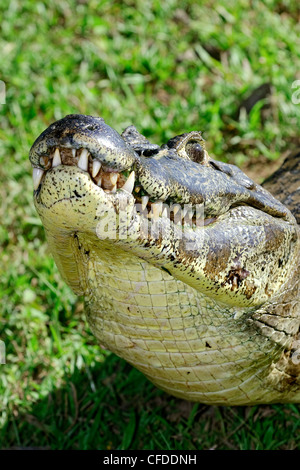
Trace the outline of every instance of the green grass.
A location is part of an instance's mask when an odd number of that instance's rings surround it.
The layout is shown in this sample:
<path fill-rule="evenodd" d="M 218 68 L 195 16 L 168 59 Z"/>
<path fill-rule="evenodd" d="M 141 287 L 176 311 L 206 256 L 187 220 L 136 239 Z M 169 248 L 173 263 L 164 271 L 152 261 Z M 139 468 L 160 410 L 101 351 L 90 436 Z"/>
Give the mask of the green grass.
<path fill-rule="evenodd" d="M 34 140 L 51 122 L 71 113 L 100 115 L 119 132 L 132 123 L 155 143 L 162 143 L 174 135 L 192 130 L 202 130 L 209 149 L 216 157 L 256 172 L 257 181 L 261 181 L 263 164 L 265 174 L 271 173 L 275 160 L 283 153 L 299 144 L 300 107 L 292 103 L 292 82 L 300 77 L 299 1 L 203 1 L 175 0 L 155 1 L 129 0 L 122 2 L 87 0 L 32 1 L 2 0 L 0 7 L 1 27 L 0 79 L 6 83 L 6 104 L 0 105 L 0 221 L 0 338 L 6 342 L 8 364 L 0 366 L 0 447 L 43 447 L 58 449 L 300 449 L 299 424 L 299 405 L 230 408 L 205 406 L 171 398 L 151 385 L 143 376 L 121 360 L 98 347 L 85 321 L 82 302 L 75 297 L 63 282 L 47 249 L 43 229 L 33 206 L 31 174 L 28 152 Z M 256 103 L 249 115 L 236 115 L 240 102 L 262 83 L 272 83 L 272 97 Z"/>

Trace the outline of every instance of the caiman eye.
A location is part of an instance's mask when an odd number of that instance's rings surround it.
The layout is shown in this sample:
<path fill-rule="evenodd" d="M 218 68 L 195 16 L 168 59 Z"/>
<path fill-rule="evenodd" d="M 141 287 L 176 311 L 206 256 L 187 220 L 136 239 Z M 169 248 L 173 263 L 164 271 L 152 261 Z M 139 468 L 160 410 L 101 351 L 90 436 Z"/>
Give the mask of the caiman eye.
<path fill-rule="evenodd" d="M 199 142 L 195 141 L 190 141 L 186 144 L 185 149 L 187 154 L 191 160 L 195 162 L 200 163 L 204 162 L 205 158 L 205 151 L 204 149 Z"/>

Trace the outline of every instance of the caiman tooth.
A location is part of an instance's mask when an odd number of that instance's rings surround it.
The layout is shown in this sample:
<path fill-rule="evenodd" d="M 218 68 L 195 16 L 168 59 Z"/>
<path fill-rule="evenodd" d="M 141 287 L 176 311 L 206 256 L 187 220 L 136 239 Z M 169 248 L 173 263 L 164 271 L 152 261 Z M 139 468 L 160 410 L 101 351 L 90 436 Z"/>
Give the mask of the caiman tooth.
<path fill-rule="evenodd" d="M 114 185 L 111 190 L 111 193 L 116 193 L 117 189 L 117 185 Z"/>
<path fill-rule="evenodd" d="M 60 152 L 58 148 L 56 148 L 56 151 L 55 149 L 52 165 L 52 167 L 55 167 L 61 165 L 62 161 L 61 163 Z"/>
<path fill-rule="evenodd" d="M 95 160 L 93 161 L 92 170 L 92 177 L 95 177 L 98 173 L 101 167 L 101 162 L 97 161 L 99 160 Z"/>
<path fill-rule="evenodd" d="M 160 218 L 159 217 L 162 211 L 162 202 L 155 202 L 157 203 L 152 203 L 151 207 L 153 216 L 154 219 Z"/>
<path fill-rule="evenodd" d="M 43 157 L 43 155 L 40 159 L 40 164 L 46 167 L 48 164 L 48 157 Z"/>
<path fill-rule="evenodd" d="M 41 181 L 43 174 L 44 174 L 44 170 L 37 168 L 33 168 L 33 183 L 34 189 L 35 191 L 38 187 Z"/>
<path fill-rule="evenodd" d="M 119 176 L 118 173 L 110 173 L 110 180 L 113 186 L 115 186 L 117 182 Z"/>
<path fill-rule="evenodd" d="M 203 219 L 204 219 L 205 215 L 204 214 L 204 210 L 202 205 L 200 209 L 199 207 L 196 211 L 196 220 Z"/>
<path fill-rule="evenodd" d="M 74 159 L 76 156 L 76 149 L 72 148 L 72 155 Z"/>
<path fill-rule="evenodd" d="M 190 209 L 190 207 L 185 205 L 183 209 L 182 210 L 182 218 L 185 218 L 188 213 Z"/>
<path fill-rule="evenodd" d="M 168 210 L 166 206 L 163 210 L 162 215 L 163 218 L 168 218 Z"/>
<path fill-rule="evenodd" d="M 193 216 L 194 213 L 192 208 L 189 208 L 187 212 L 187 218 L 190 220 L 192 220 Z"/>
<path fill-rule="evenodd" d="M 149 200 L 149 196 L 142 196 L 141 201 L 142 206 L 142 210 L 146 210 L 145 209 L 147 205 Z"/>
<path fill-rule="evenodd" d="M 80 155 L 80 157 L 78 161 L 78 167 L 84 171 L 87 171 L 88 169 L 88 151 L 87 149 L 83 149 Z"/>
<path fill-rule="evenodd" d="M 97 186 L 101 187 L 102 185 L 102 178 L 100 177 L 98 181 Z"/>
<path fill-rule="evenodd" d="M 173 206 L 172 209 L 174 216 L 179 212 L 180 209 L 181 211 L 181 206 L 179 205 L 175 205 L 177 206 Z"/>
<path fill-rule="evenodd" d="M 135 181 L 135 173 L 136 172 L 132 171 L 129 176 L 127 180 L 123 186 L 122 189 L 126 191 L 131 194 L 133 190 Z"/>

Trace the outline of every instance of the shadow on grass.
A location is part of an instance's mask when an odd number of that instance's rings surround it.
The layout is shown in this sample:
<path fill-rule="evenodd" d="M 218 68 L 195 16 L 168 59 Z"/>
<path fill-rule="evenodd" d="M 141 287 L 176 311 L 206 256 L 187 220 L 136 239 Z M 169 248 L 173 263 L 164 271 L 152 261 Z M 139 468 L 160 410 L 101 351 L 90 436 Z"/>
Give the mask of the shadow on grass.
<path fill-rule="evenodd" d="M 64 385 L 60 388 L 55 389 L 44 399 L 32 405 L 29 412 L 17 416 L 12 413 L 0 432 L 0 447 L 19 449 L 28 448 L 37 449 L 141 449 L 170 450 L 219 449 L 292 449 L 299 448 L 299 421 L 300 416 L 299 407 L 292 405 L 286 405 L 243 407 L 215 407 L 192 403 L 171 397 L 153 386 L 143 375 L 122 360 L 111 354 L 102 363 L 98 363 L 92 368 L 76 369 L 73 375 L 65 376 Z"/>

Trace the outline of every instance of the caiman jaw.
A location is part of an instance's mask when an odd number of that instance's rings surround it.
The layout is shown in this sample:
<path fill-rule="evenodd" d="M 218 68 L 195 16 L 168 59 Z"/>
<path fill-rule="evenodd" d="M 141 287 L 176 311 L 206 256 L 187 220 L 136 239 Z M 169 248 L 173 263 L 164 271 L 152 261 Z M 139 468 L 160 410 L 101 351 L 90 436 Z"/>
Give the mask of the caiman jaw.
<path fill-rule="evenodd" d="M 291 266 L 290 259 L 297 243 L 297 233 L 294 219 L 287 209 L 269 194 L 246 177 L 238 168 L 212 160 L 206 152 L 202 163 L 194 162 L 184 153 L 180 143 L 172 141 L 169 148 L 163 147 L 146 157 L 99 118 L 72 115 L 52 125 L 36 140 L 30 152 L 33 169 L 36 208 L 47 230 L 55 238 L 55 231 L 71 234 L 76 232 L 84 234 L 82 243 L 89 237 L 95 237 L 100 250 L 102 241 L 111 238 L 110 243 L 159 268 L 204 293 L 235 305 L 256 305 L 267 300 L 279 289 Z M 104 221 L 115 219 L 115 233 L 112 237 L 103 233 Z M 265 263 L 265 253 L 269 253 L 269 263 Z M 127 224 L 124 232 L 123 221 Z"/>
<path fill-rule="evenodd" d="M 114 194 L 122 189 L 133 195 L 136 203 L 140 204 L 147 217 L 155 219 L 167 215 L 175 224 L 195 226 L 211 224 L 219 217 L 227 213 L 231 208 L 242 205 L 256 208 L 274 217 L 294 222 L 293 218 L 287 209 L 248 178 L 237 167 L 214 161 L 201 146 L 204 142 L 199 133 L 195 132 L 171 139 L 164 147 L 150 146 L 151 152 L 143 153 L 135 143 L 136 135 L 127 129 L 121 136 L 106 124 L 102 118 L 79 115 L 71 115 L 54 123 L 40 135 L 31 148 L 30 157 L 33 167 L 34 187 L 36 191 L 43 180 L 44 172 L 60 165 L 77 166 L 83 171 L 88 172 L 93 183 L 107 192 Z M 165 206 L 171 208 L 166 215 Z M 200 218 L 200 224 L 196 223 Z"/>
<path fill-rule="evenodd" d="M 53 233 L 53 252 L 58 250 L 59 243 L 55 243 L 55 231 L 70 237 L 77 232 L 83 234 L 82 243 L 86 243 L 89 237 L 94 237 L 99 248 L 107 238 L 111 238 L 110 244 L 123 250 L 127 251 L 161 269 L 198 290 L 230 304 L 245 306 L 256 305 L 272 296 L 280 286 L 290 265 L 289 261 L 297 242 L 295 230 L 285 221 L 251 207 L 236 207 L 218 217 L 206 218 L 201 213 L 199 218 L 192 204 L 189 210 L 179 204 L 171 206 L 169 214 L 165 214 L 163 201 L 155 201 L 145 194 L 143 188 L 135 178 L 135 172 L 132 168 L 119 171 L 92 158 L 87 149 L 51 148 L 48 155 L 40 157 L 40 164 L 46 169 L 34 168 L 35 202 L 37 210 L 48 233 Z M 116 221 L 114 236 L 103 233 L 104 221 L 114 217 Z M 265 250 L 271 251 L 269 263 L 265 263 Z M 279 262 L 280 268 L 276 277 L 272 274 Z M 126 222 L 125 237 L 122 227 L 121 220 Z M 124 210 L 122 219 L 120 210 L 122 206 Z M 65 280 L 70 275 L 65 270 Z"/>
<path fill-rule="evenodd" d="M 186 225 L 194 229 L 201 226 L 205 226 L 215 222 L 217 217 L 204 217 L 203 210 L 198 207 L 194 204 L 181 204 L 168 198 L 168 204 L 164 205 L 162 198 L 158 200 L 148 194 L 136 177 L 136 173 L 134 169 L 128 169 L 121 171 L 110 167 L 97 159 L 92 157 L 89 151 L 85 148 L 61 148 L 57 147 L 49 149 L 49 155 L 40 157 L 39 162 L 41 167 L 33 167 L 33 184 L 36 197 L 38 194 L 47 172 L 61 165 L 78 167 L 81 170 L 88 173 L 93 183 L 103 190 L 108 195 L 113 196 L 120 190 L 133 195 L 136 204 L 138 204 L 144 216 L 150 219 L 157 219 L 160 217 L 169 217 L 171 221 L 178 225 Z"/>
<path fill-rule="evenodd" d="M 134 171 L 130 172 L 129 176 L 126 178 L 127 171 L 121 173 L 117 170 L 101 164 L 101 161 L 92 158 L 89 152 L 86 148 L 76 149 L 60 148 L 50 149 L 50 156 L 40 158 L 40 162 L 44 169 L 33 167 L 33 181 L 34 189 L 37 190 L 42 183 L 45 172 L 60 165 L 75 166 L 89 174 L 95 184 L 107 192 L 114 193 L 121 188 L 127 192 L 132 193 L 134 187 L 135 177 Z"/>

